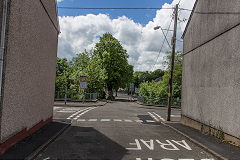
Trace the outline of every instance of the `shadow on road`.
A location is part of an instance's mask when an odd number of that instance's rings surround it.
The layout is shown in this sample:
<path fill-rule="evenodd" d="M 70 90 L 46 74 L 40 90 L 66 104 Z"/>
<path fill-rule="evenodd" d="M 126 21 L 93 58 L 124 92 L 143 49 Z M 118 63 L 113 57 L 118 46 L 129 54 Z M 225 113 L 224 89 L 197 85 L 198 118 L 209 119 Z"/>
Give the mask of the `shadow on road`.
<path fill-rule="evenodd" d="M 127 152 L 127 150 L 123 147 L 95 129 L 91 127 L 83 127 L 71 126 L 70 128 L 45 150 L 42 154 L 37 157 L 37 159 L 46 159 L 44 158 L 53 159 L 80 159 L 101 160 L 121 160 L 123 157 Z"/>
<path fill-rule="evenodd" d="M 0 159 L 24 159 L 30 155 L 30 154 L 36 150 L 41 146 L 47 142 L 58 133 L 65 127 L 68 125 L 68 124 L 56 122 L 51 122 L 34 133 L 25 138 L 21 141 L 16 144 L 7 150 L 4 154 L 0 156 Z"/>

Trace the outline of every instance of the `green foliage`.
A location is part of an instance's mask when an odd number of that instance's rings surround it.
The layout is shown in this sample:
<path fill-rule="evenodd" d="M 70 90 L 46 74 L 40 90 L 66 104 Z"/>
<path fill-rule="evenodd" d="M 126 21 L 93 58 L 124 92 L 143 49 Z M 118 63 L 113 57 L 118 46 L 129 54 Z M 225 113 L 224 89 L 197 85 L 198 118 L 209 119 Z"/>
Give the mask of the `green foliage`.
<path fill-rule="evenodd" d="M 163 70 L 159 69 L 158 69 L 153 72 L 145 71 L 147 72 L 135 72 L 133 76 L 134 80 L 134 85 L 138 88 L 142 82 L 151 82 L 157 80 L 155 79 L 159 79 L 161 80 L 165 72 Z"/>
<path fill-rule="evenodd" d="M 110 91 L 110 99 L 114 98 L 112 94 L 111 94 L 113 89 L 123 88 L 132 81 L 133 77 L 133 66 L 129 65 L 127 60 L 128 56 L 127 52 L 123 48 L 118 40 L 111 35 L 110 33 L 106 33 L 100 38 L 100 42 L 96 44 L 95 49 L 93 54 L 91 54 L 86 51 L 82 53 L 77 54 L 77 56 L 72 58 L 71 62 L 67 62 L 67 59 L 63 58 L 63 59 L 58 58 L 56 68 L 56 85 L 55 94 L 59 93 L 64 93 L 66 84 L 67 81 L 68 92 L 72 93 L 73 98 L 80 98 L 83 96 L 83 92 L 80 88 L 80 76 L 88 76 L 88 86 L 85 92 L 92 93 L 99 93 L 100 98 L 105 98 L 105 87 Z"/>
<path fill-rule="evenodd" d="M 170 74 L 169 70 L 170 66 L 170 62 L 171 56 L 168 55 L 170 54 L 168 51 L 166 58 L 165 64 L 167 65 L 168 71 L 165 71 L 164 75 L 162 76 L 162 80 L 158 82 L 150 81 L 152 82 L 144 82 L 140 84 L 140 88 L 139 95 L 144 97 L 145 101 L 145 103 L 154 104 L 159 104 L 161 99 L 166 99 L 167 97 L 168 92 L 169 88 L 169 80 Z M 179 104 L 181 99 L 181 95 L 182 75 L 182 54 L 179 52 L 177 52 L 175 58 L 174 70 L 173 77 L 173 94 L 174 104 Z M 155 71 L 151 73 L 156 73 Z M 157 72 L 161 73 L 158 71 L 157 71 Z"/>
<path fill-rule="evenodd" d="M 112 99 L 113 97 L 112 90 L 114 89 L 118 90 L 117 89 L 121 87 L 125 87 L 128 83 L 132 81 L 133 69 L 133 67 L 129 65 L 127 60 L 128 56 L 127 52 L 122 46 L 119 41 L 115 38 L 109 33 L 107 33 L 100 37 L 100 42 L 96 44 L 94 52 L 94 57 L 99 60 L 100 67 L 103 71 L 102 77 L 103 81 L 107 88 L 109 92 L 109 98 Z"/>

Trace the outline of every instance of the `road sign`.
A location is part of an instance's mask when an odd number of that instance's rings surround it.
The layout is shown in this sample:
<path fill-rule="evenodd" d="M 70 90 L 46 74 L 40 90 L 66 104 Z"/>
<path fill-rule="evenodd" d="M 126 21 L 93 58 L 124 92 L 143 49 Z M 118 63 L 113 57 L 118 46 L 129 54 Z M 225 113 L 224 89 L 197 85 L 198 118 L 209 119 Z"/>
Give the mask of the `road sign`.
<path fill-rule="evenodd" d="M 87 76 L 81 76 L 80 79 L 80 89 L 86 89 L 87 87 Z"/>
<path fill-rule="evenodd" d="M 87 76 L 81 76 L 80 78 L 80 82 L 87 82 Z"/>

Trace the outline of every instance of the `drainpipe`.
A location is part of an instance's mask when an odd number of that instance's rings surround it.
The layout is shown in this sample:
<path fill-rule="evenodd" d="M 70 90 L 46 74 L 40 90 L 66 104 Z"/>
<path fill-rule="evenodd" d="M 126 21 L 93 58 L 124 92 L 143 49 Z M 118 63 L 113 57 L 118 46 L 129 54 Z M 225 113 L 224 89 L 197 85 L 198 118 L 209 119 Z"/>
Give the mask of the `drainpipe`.
<path fill-rule="evenodd" d="M 3 69 L 3 60 L 5 49 L 5 39 L 6 29 L 7 13 L 8 4 L 8 0 L 3 0 L 3 4 L 2 19 L 1 37 L 0 50 L 0 90 L 1 88 L 0 93 L 0 105 L 2 102 L 2 85 Z"/>

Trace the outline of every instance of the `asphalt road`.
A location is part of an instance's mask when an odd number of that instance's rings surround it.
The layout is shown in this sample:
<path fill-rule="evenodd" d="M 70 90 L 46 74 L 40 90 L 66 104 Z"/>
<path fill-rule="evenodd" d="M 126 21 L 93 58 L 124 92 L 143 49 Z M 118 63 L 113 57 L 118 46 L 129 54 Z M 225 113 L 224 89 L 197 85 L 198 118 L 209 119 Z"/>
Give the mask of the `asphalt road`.
<path fill-rule="evenodd" d="M 43 151 L 36 159 L 42 159 L 46 160 L 51 159 L 72 159 L 95 160 L 208 160 L 217 159 L 189 141 L 184 137 L 160 123 L 165 120 L 167 111 L 166 108 L 159 108 L 139 105 L 133 102 L 129 102 L 127 96 L 121 95 L 118 100 L 107 104 L 105 106 L 83 107 L 54 107 L 54 118 L 57 119 L 68 120 L 72 122 L 72 126 L 67 130 Z M 172 111 L 172 120 L 177 122 L 180 118 L 180 110 L 174 109 Z"/>

